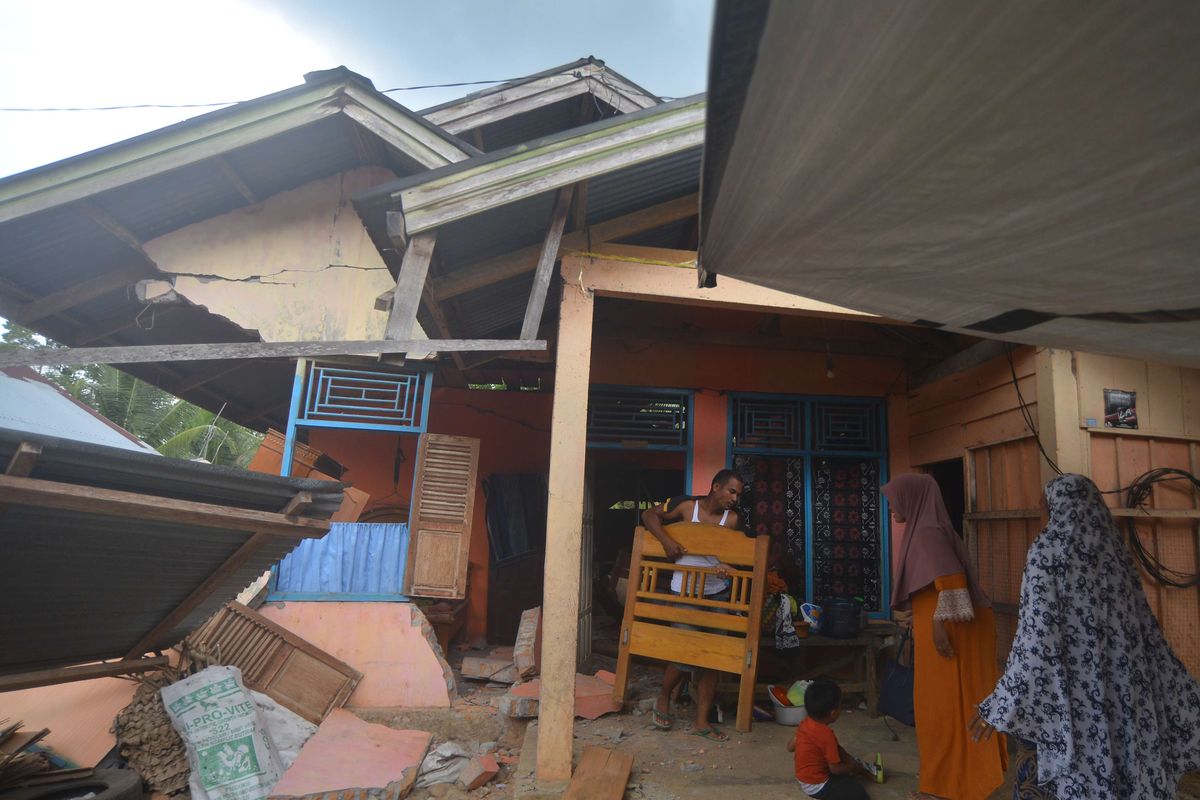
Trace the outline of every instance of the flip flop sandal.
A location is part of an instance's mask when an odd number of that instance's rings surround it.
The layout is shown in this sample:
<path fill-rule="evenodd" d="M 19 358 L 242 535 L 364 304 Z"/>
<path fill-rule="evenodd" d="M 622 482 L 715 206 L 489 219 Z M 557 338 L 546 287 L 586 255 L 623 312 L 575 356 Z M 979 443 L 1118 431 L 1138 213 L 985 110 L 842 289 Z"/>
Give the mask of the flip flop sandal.
<path fill-rule="evenodd" d="M 672 719 L 669 715 L 661 713 L 656 708 L 652 710 L 652 723 L 654 727 L 660 730 L 666 731 L 671 729 L 673 725 Z"/>
<path fill-rule="evenodd" d="M 693 735 L 699 736 L 713 742 L 722 743 L 730 741 L 728 735 L 723 732 L 715 726 L 711 726 L 707 728 L 692 731 Z"/>

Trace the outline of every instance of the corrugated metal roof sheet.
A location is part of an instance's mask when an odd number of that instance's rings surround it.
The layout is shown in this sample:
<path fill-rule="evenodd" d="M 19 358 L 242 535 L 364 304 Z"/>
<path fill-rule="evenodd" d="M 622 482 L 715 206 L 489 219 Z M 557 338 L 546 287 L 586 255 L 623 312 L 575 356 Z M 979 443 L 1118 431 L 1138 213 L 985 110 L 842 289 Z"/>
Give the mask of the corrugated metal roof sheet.
<path fill-rule="evenodd" d="M 4 599 L 0 603 L 0 672 L 8 673 L 121 657 L 166 617 L 248 540 L 249 532 L 232 521 L 227 529 L 181 523 L 168 523 L 11 503 L 0 518 L 0 540 L 4 555 Z M 311 492 L 315 503 L 301 514 L 316 520 L 328 519 L 342 502 L 342 484 L 308 479 L 288 479 L 0 428 L 0 460 L 7 462 L 22 441 L 35 441 L 43 447 L 30 478 L 219 505 L 235 509 L 277 512 L 299 491 Z M 243 565 L 219 581 L 213 592 L 177 625 L 153 642 L 151 649 L 169 648 L 296 546 L 297 538 L 272 535 Z"/>

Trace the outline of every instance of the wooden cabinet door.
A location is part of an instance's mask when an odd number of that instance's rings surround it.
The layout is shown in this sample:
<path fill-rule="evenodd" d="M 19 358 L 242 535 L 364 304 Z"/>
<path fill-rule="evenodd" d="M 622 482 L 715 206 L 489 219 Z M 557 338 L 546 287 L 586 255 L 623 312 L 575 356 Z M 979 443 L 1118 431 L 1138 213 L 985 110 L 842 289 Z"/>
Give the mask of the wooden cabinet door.
<path fill-rule="evenodd" d="M 413 596 L 461 599 L 465 596 L 472 520 L 478 469 L 479 439 L 426 433 L 420 436 L 409 524 L 409 548 L 405 572 L 404 593 Z"/>

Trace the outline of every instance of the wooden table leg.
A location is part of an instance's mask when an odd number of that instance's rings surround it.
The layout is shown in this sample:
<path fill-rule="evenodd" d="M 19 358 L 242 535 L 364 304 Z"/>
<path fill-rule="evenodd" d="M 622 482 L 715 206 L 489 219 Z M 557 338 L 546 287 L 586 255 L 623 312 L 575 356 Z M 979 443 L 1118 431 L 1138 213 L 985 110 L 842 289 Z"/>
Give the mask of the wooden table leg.
<path fill-rule="evenodd" d="M 868 659 L 866 667 L 867 697 L 867 710 L 869 715 L 874 718 L 879 716 L 878 707 L 878 687 L 876 678 L 877 668 L 877 660 L 879 649 L 877 638 L 867 648 Z"/>

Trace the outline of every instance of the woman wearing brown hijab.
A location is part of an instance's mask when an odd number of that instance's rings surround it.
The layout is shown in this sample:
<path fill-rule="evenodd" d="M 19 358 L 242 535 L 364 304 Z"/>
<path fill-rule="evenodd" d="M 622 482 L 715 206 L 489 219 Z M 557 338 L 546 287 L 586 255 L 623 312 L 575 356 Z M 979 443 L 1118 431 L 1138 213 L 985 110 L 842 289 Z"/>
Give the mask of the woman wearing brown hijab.
<path fill-rule="evenodd" d="M 936 483 L 930 475 L 908 474 L 898 476 L 882 488 L 895 522 L 906 524 L 893 590 L 892 608 L 901 612 L 897 618 L 911 617 L 915 649 L 914 706 L 920 762 L 919 784 L 921 796 L 961 800 L 984 800 L 1003 783 L 1008 756 L 1001 736 L 982 743 L 973 741 L 967 727 L 976 715 L 976 707 L 994 688 L 999 676 L 995 642 L 995 624 L 990 600 L 976 583 L 965 546 L 953 527 Z"/>

